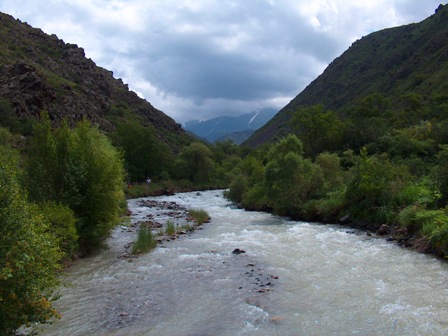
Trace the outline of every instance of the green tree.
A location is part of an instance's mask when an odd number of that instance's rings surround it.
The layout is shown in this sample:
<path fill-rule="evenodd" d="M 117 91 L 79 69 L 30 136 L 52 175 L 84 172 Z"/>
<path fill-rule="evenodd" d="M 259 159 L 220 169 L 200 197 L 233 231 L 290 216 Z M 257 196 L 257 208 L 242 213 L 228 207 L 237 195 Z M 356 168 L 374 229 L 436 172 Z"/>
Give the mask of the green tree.
<path fill-rule="evenodd" d="M 48 119 L 44 116 L 42 122 L 35 126 L 28 156 L 28 162 L 27 166 L 30 195 L 35 202 L 45 202 L 49 201 L 66 205 L 73 211 L 77 219 L 77 232 L 82 250 L 88 252 L 101 246 L 109 231 L 119 220 L 124 198 L 123 189 L 124 173 L 123 162 L 120 154 L 111 144 L 109 139 L 87 121 L 80 122 L 72 131 L 65 123 L 58 129 L 53 130 Z"/>
<path fill-rule="evenodd" d="M 211 150 L 204 144 L 199 142 L 196 142 L 184 148 L 179 155 L 179 158 L 175 161 L 174 166 L 175 173 L 178 178 L 184 178 L 195 183 L 206 183 L 210 181 L 214 171 L 213 155 Z"/>
<path fill-rule="evenodd" d="M 275 212 L 281 215 L 297 216 L 301 204 L 309 200 L 320 192 L 323 184 L 322 172 L 318 166 L 314 164 L 308 159 L 304 159 L 302 155 L 302 144 L 298 138 L 294 135 L 290 135 L 271 147 L 268 156 L 268 162 L 266 167 L 264 183 L 267 197 L 268 197 Z"/>
<path fill-rule="evenodd" d="M 346 203 L 350 205 L 351 212 L 355 218 L 376 223 L 393 221 L 396 214 L 396 206 L 401 205 L 399 201 L 404 189 L 413 179 L 406 166 L 395 164 L 389 160 L 386 156 L 369 156 L 365 148 L 362 149 L 357 164 L 351 169 L 352 179 L 348 184 L 346 192 Z"/>
<path fill-rule="evenodd" d="M 157 138 L 155 130 L 149 127 L 146 127 L 134 121 L 126 121 L 117 124 L 117 129 L 110 136 L 114 145 L 122 149 L 127 172 L 131 181 L 145 181 L 147 177 L 154 177 L 159 176 L 164 172 L 169 171 L 173 159 L 173 155 L 169 147 Z"/>
<path fill-rule="evenodd" d="M 10 154 L 4 155 L 4 149 L 0 147 L 0 329 L 3 335 L 13 335 L 15 330 L 23 324 L 44 323 L 53 317 L 59 316 L 50 303 L 54 299 L 53 292 L 58 285 L 57 274 L 61 255 L 56 238 L 52 235 L 48 224 L 35 207 L 29 204 L 17 181 L 17 166 L 10 160 L 4 158 L 11 158 Z"/>
<path fill-rule="evenodd" d="M 340 188 L 344 185 L 345 179 L 345 173 L 341 166 L 341 161 L 338 155 L 326 152 L 323 152 L 317 156 L 315 162 L 321 169 L 323 174 L 324 180 L 324 193 L 334 191 Z"/>
<path fill-rule="evenodd" d="M 76 226 L 76 217 L 72 210 L 66 205 L 60 204 L 53 202 L 47 202 L 40 204 L 40 209 L 46 219 L 49 223 L 49 230 L 58 240 L 61 251 L 63 254 L 64 259 L 69 259 L 74 256 L 78 249 L 78 236 Z"/>
<path fill-rule="evenodd" d="M 101 247 L 111 230 L 119 221 L 124 209 L 122 208 L 124 196 L 123 189 L 124 174 L 123 161 L 121 155 L 112 145 L 107 137 L 99 132 L 97 128 L 92 127 L 88 121 L 83 121 L 77 125 L 73 132 L 73 147 L 70 152 L 74 159 L 69 162 L 73 165 L 72 169 L 75 181 L 73 191 L 81 201 L 71 207 L 78 219 L 78 231 L 81 247 L 89 251 Z"/>
<path fill-rule="evenodd" d="M 448 147 L 448 144 L 439 145 L 440 149 L 436 156 L 438 164 L 434 168 L 432 176 L 438 185 L 442 196 L 440 200 L 441 206 L 445 206 L 448 200 Z"/>
<path fill-rule="evenodd" d="M 290 124 L 292 128 L 303 142 L 305 150 L 312 158 L 316 157 L 316 155 L 324 150 L 330 150 L 338 147 L 335 147 L 340 144 L 341 137 L 343 133 L 343 123 L 336 115 L 333 111 L 329 110 L 325 111 L 323 105 L 316 105 L 308 107 L 300 107 L 293 114 L 290 120 Z"/>
<path fill-rule="evenodd" d="M 351 119 L 347 123 L 344 135 L 344 143 L 348 144 L 353 151 L 358 151 L 369 143 L 374 141 L 391 129 L 393 126 L 392 119 L 393 121 L 389 100 L 380 93 L 374 93 L 361 99 L 351 111 L 350 115 Z"/>

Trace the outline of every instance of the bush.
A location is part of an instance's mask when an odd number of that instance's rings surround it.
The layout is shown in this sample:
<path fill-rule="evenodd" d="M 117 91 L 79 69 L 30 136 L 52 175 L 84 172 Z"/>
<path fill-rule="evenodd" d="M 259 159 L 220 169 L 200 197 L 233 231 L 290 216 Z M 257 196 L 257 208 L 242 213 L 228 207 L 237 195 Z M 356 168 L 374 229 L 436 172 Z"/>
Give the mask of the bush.
<path fill-rule="evenodd" d="M 60 248 L 64 255 L 65 260 L 72 258 L 78 249 L 78 236 L 76 230 L 76 219 L 72 210 L 65 205 L 52 202 L 45 202 L 40 207 L 42 212 L 47 220 L 50 224 L 50 230 L 58 240 Z"/>
<path fill-rule="evenodd" d="M 400 204 L 400 199 L 402 192 L 412 181 L 412 177 L 405 166 L 395 164 L 384 156 L 368 156 L 366 150 L 362 148 L 357 164 L 351 169 L 352 179 L 347 187 L 346 194 L 346 203 L 350 205 L 350 212 L 354 218 L 375 223 L 380 223 L 384 221 L 389 221 L 393 218 L 393 213 Z"/>
<path fill-rule="evenodd" d="M 243 206 L 247 209 L 257 211 L 265 211 L 269 209 L 268 203 L 269 201 L 263 188 L 262 184 L 257 184 L 252 187 L 243 195 L 242 202 Z"/>
<path fill-rule="evenodd" d="M 427 237 L 430 242 L 432 248 L 435 253 L 440 256 L 445 257 L 448 252 L 448 220 L 447 209 L 433 210 L 428 210 L 419 212 L 416 214 L 416 218 L 422 225 L 422 232 L 423 236 Z"/>
<path fill-rule="evenodd" d="M 417 219 L 417 214 L 425 209 L 416 204 L 407 206 L 398 213 L 397 220 L 401 227 L 405 227 L 408 231 L 409 234 L 413 234 L 419 232 L 424 224 Z"/>
<path fill-rule="evenodd" d="M 328 193 L 326 197 L 315 200 L 311 200 L 305 203 L 301 208 L 301 213 L 304 219 L 311 221 L 316 220 L 327 222 L 334 222 L 338 221 L 343 214 L 342 212 L 345 208 L 344 189 L 342 190 Z"/>
<path fill-rule="evenodd" d="M 245 176 L 241 174 L 238 174 L 233 180 L 230 185 L 229 189 L 225 194 L 226 198 L 234 202 L 239 203 L 242 201 L 244 193 L 246 192 L 248 184 Z"/>

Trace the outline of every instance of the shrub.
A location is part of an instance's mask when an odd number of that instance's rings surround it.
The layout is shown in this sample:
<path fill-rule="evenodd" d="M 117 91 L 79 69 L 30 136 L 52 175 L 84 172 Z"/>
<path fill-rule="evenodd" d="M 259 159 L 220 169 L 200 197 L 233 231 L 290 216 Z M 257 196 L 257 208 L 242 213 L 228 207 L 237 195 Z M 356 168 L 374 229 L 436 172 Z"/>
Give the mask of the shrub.
<path fill-rule="evenodd" d="M 437 255 L 445 257 L 448 253 L 448 220 L 447 209 L 441 209 L 439 210 L 429 210 L 420 212 L 416 215 L 417 219 L 423 223 L 422 231 L 423 235 L 429 239 L 432 248 Z"/>
<path fill-rule="evenodd" d="M 238 174 L 233 180 L 230 185 L 229 189 L 225 194 L 226 197 L 230 200 L 234 202 L 240 203 L 242 201 L 243 195 L 246 192 L 248 183 L 247 184 L 247 179 L 244 175 L 240 174 Z"/>
<path fill-rule="evenodd" d="M 417 219 L 417 214 L 425 210 L 422 207 L 416 204 L 407 206 L 398 213 L 397 220 L 401 227 L 405 227 L 411 235 L 412 234 L 418 232 L 421 230 L 423 223 Z"/>
<path fill-rule="evenodd" d="M 301 208 L 301 213 L 303 217 L 307 220 L 316 220 L 328 222 L 330 221 L 335 222 L 343 215 L 342 211 L 344 210 L 346 205 L 344 195 L 345 189 L 334 191 L 335 192 L 328 193 L 326 197 L 315 200 L 311 200 L 305 203 Z"/>
<path fill-rule="evenodd" d="M 268 204 L 269 201 L 263 188 L 262 184 L 257 184 L 252 187 L 243 195 L 242 202 L 243 205 L 246 209 L 258 211 L 264 211 L 269 209 Z"/>
<path fill-rule="evenodd" d="M 400 204 L 400 197 L 403 190 L 411 182 L 412 178 L 405 166 L 395 164 L 384 156 L 368 156 L 366 150 L 362 148 L 357 164 L 351 169 L 352 179 L 348 186 L 345 194 L 347 204 L 350 204 L 350 213 L 357 219 L 378 223 L 391 220 L 396 207 Z"/>
<path fill-rule="evenodd" d="M 73 257 L 78 248 L 78 244 L 77 242 L 78 236 L 76 230 L 76 219 L 74 213 L 65 205 L 52 202 L 46 202 L 39 207 L 50 224 L 50 230 L 58 240 L 61 251 L 64 253 L 64 258 L 69 259 Z"/>

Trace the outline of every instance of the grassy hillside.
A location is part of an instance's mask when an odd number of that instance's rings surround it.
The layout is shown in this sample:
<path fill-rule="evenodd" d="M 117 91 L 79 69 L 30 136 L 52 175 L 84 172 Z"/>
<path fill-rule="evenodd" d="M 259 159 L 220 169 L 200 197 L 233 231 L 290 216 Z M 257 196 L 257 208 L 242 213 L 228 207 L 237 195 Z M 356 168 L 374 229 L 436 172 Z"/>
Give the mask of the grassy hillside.
<path fill-rule="evenodd" d="M 391 127 L 399 120 L 401 127 L 413 124 L 416 120 L 445 117 L 448 101 L 448 6 L 440 6 L 434 15 L 419 23 L 388 29 L 373 33 L 353 43 L 351 47 L 329 65 L 326 70 L 287 105 L 267 124 L 256 132 L 245 144 L 251 146 L 257 146 L 283 137 L 289 132 L 288 125 L 292 113 L 300 107 L 321 104 L 326 108 L 335 111 L 338 116 L 346 119 L 352 117 L 369 96 L 377 95 L 387 102 L 387 109 L 391 114 Z M 411 110 L 417 113 L 411 116 Z"/>

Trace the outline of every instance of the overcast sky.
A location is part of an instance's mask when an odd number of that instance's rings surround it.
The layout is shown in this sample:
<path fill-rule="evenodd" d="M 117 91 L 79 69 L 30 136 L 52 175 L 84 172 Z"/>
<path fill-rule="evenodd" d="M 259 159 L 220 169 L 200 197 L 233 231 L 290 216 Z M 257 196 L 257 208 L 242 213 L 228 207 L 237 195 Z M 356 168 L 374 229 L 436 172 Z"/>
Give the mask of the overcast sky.
<path fill-rule="evenodd" d="M 266 107 L 282 108 L 322 72 L 331 61 L 347 49 L 354 41 L 374 31 L 420 21 L 431 15 L 443 0 L 44 0 L 0 0 L 0 10 L 50 34 L 55 34 L 66 43 L 75 43 L 84 48 L 87 56 L 100 66 L 113 71 L 116 78 L 121 78 L 134 91 L 180 123 L 193 119 L 208 119 L 221 115 L 237 115 Z"/>

